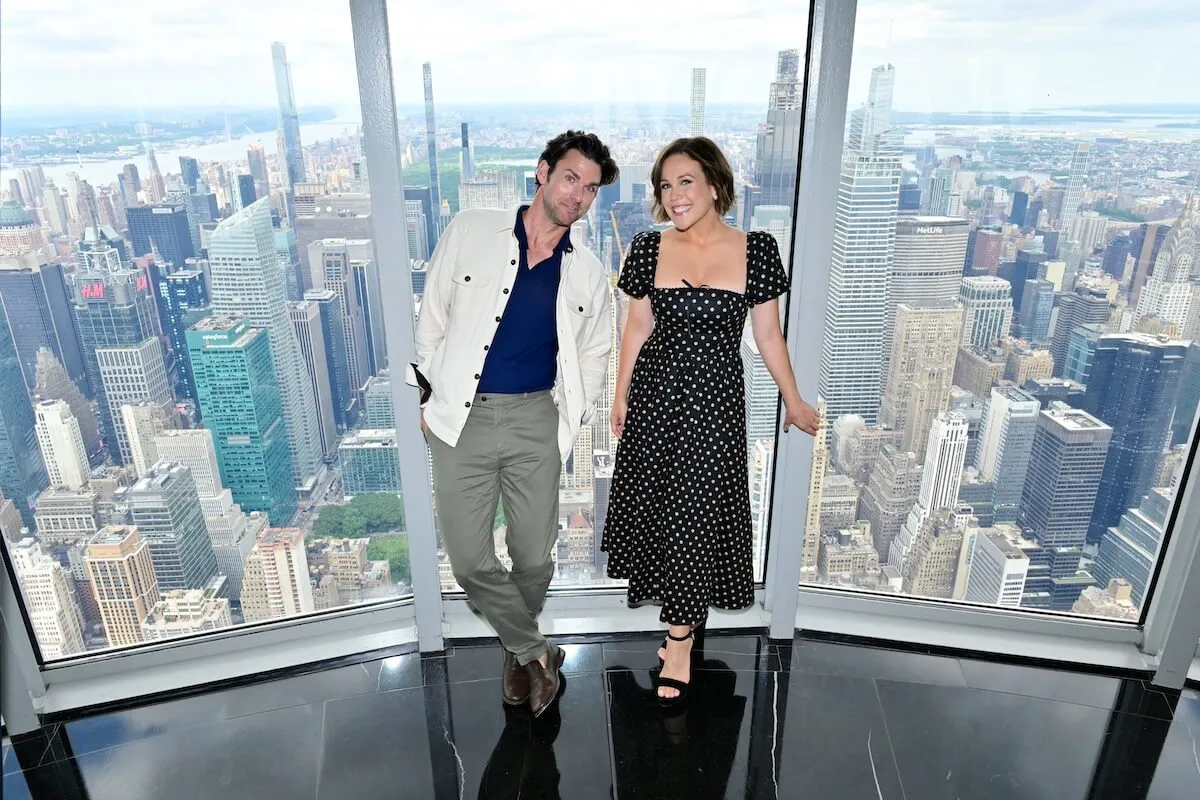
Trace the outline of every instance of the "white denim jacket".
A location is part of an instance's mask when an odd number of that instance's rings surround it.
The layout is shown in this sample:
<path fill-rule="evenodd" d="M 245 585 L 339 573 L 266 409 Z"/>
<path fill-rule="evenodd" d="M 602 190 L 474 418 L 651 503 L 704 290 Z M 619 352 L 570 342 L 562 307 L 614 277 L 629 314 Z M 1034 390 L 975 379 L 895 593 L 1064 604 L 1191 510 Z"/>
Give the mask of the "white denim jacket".
<path fill-rule="evenodd" d="M 425 422 L 432 434 L 454 447 L 468 418 L 485 360 L 516 277 L 521 253 L 513 230 L 519 206 L 507 210 L 476 209 L 459 212 L 443 234 L 427 268 L 426 285 L 415 333 L 416 363 L 408 365 L 406 383 L 419 386 L 418 375 L 428 382 L 431 394 L 423 406 Z M 582 425 L 591 423 L 605 383 L 612 337 L 610 312 L 611 289 L 606 271 L 594 255 L 574 241 L 571 250 L 563 253 L 557 305 L 558 364 L 553 396 L 560 415 L 558 442 L 563 461 L 567 459 Z"/>

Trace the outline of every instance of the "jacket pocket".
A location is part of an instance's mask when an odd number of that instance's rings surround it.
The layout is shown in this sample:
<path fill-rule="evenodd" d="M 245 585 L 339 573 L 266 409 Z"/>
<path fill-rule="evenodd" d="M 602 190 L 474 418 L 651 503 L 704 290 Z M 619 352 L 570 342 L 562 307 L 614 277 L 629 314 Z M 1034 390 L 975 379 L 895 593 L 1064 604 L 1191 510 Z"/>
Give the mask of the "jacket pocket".
<path fill-rule="evenodd" d="M 491 278 L 485 272 L 469 267 L 461 267 L 452 274 L 451 279 L 454 284 L 466 288 L 475 288 L 488 286 L 491 282 Z"/>

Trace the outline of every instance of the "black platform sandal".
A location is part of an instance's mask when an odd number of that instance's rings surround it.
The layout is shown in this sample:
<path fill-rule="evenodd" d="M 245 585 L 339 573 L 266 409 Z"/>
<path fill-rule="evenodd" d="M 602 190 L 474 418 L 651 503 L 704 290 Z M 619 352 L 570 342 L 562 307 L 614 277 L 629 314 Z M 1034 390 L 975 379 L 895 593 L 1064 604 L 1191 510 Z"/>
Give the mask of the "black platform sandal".
<path fill-rule="evenodd" d="M 693 667 L 689 666 L 689 682 L 685 682 L 671 678 L 666 678 L 661 675 L 661 668 L 654 676 L 654 686 L 658 703 L 661 707 L 670 708 L 683 704 L 687 699 Z M 668 632 L 667 637 L 664 641 L 664 649 L 667 639 L 678 642 L 693 640 L 692 655 L 694 655 L 702 640 L 703 634 L 703 627 L 692 628 L 686 636 L 676 637 Z M 676 697 L 664 697 L 657 694 L 658 690 L 663 687 L 676 689 L 679 693 Z M 665 661 L 659 660 L 665 667 Z"/>

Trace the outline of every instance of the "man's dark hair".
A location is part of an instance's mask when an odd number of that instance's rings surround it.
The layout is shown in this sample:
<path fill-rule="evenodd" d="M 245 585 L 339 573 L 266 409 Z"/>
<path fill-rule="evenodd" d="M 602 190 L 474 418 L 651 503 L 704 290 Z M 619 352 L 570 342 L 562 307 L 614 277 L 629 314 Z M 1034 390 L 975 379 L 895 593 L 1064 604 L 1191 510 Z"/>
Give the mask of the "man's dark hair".
<path fill-rule="evenodd" d="M 595 134 L 569 130 L 548 141 L 544 150 L 539 158 L 539 163 L 544 160 L 548 165 L 548 174 L 553 172 L 558 162 L 571 150 L 575 150 L 598 165 L 601 170 L 600 185 L 609 185 L 617 179 L 619 172 L 617 164 L 611 156 L 609 149 Z"/>

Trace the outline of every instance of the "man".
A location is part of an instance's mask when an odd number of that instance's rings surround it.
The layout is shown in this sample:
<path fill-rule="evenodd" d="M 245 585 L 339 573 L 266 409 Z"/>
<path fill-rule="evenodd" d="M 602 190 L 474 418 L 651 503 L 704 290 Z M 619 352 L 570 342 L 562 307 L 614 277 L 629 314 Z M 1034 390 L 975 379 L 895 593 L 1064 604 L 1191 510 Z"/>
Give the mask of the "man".
<path fill-rule="evenodd" d="M 548 142 L 536 169 L 538 188 L 530 205 L 508 210 L 470 210 L 459 213 L 444 233 L 428 267 L 427 286 L 416 330 L 416 357 L 407 381 L 422 389 L 422 425 L 432 455 L 435 495 L 444 543 L 456 580 L 499 635 L 503 654 L 502 696 L 510 706 L 529 702 L 535 716 L 550 706 L 560 692 L 563 651 L 542 637 L 537 622 L 554 569 L 551 557 L 558 533 L 558 479 L 582 425 L 591 423 L 604 384 L 611 344 L 610 287 L 605 268 L 580 242 L 571 242 L 570 226 L 587 213 L 600 187 L 614 182 L 619 172 L 605 145 L 594 135 L 569 130 Z M 512 572 L 502 567 L 493 546 L 493 523 L 500 498 L 508 521 L 507 540 Z"/>

